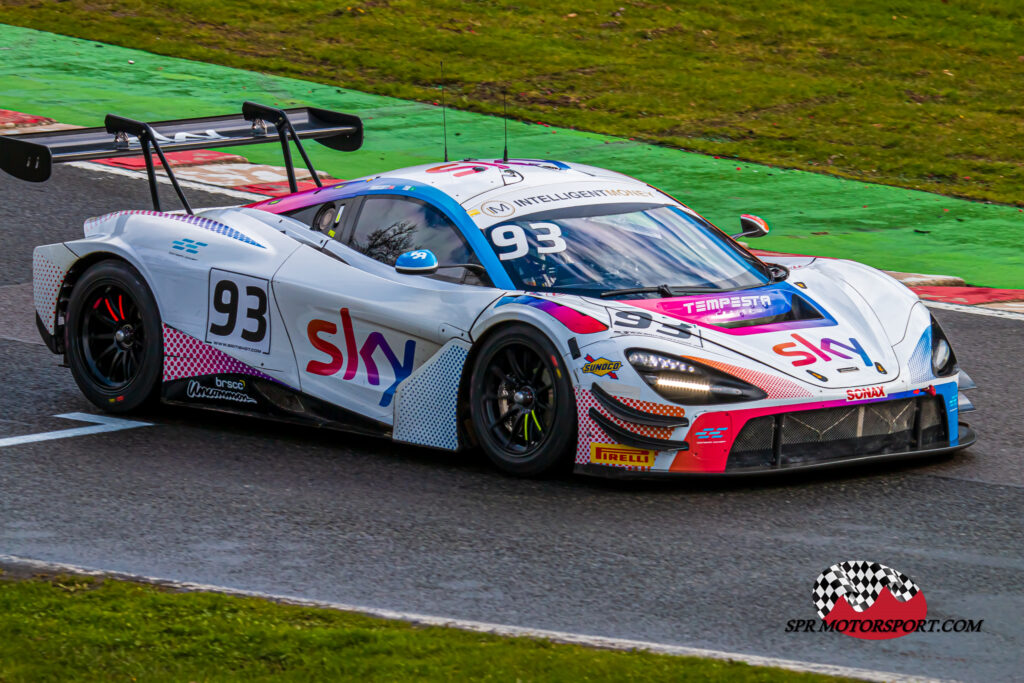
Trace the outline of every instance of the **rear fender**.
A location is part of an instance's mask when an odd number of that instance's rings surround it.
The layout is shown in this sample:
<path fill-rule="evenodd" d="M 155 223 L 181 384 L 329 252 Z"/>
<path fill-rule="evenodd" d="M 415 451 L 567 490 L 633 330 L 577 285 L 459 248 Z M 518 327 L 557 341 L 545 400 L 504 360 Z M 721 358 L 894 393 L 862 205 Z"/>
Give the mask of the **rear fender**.
<path fill-rule="evenodd" d="M 34 306 L 41 334 L 51 351 L 58 352 L 62 346 L 59 333 L 63 325 L 62 312 L 59 305 L 62 296 L 68 296 L 70 290 L 63 292 L 69 271 L 79 257 L 63 243 L 58 243 L 36 247 L 33 253 L 33 290 Z"/>

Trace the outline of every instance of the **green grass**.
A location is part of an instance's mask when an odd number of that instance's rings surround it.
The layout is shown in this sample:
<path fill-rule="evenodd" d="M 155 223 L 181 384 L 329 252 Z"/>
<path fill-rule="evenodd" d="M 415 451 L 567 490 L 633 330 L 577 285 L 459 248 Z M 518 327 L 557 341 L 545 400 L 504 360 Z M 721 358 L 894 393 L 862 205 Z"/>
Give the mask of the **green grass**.
<path fill-rule="evenodd" d="M 1019 144 L 1024 101 L 1018 96 L 1024 75 L 1024 5 L 1017 0 L 932 1 L 888 0 L 681 2 L 622 0 L 553 5 L 542 0 L 433 0 L 365 0 L 349 4 L 317 0 L 3 0 L 0 21 L 171 55 L 290 76 L 403 98 L 436 101 L 440 60 L 445 60 L 450 103 L 468 110 L 500 113 L 502 93 L 508 92 L 510 114 L 522 119 L 653 141 L 687 149 L 961 196 L 1022 204 L 1024 146 Z"/>
<path fill-rule="evenodd" d="M 459 679 L 583 681 L 804 681 L 811 683 L 841 679 L 728 662 L 636 652 L 597 650 L 527 638 L 508 638 L 438 627 L 423 627 L 343 612 L 207 593 L 173 592 L 150 585 L 73 576 L 62 576 L 24 580 L 0 579 L 0 681 L 147 680 L 208 681 L 233 680 L 447 680 Z"/>

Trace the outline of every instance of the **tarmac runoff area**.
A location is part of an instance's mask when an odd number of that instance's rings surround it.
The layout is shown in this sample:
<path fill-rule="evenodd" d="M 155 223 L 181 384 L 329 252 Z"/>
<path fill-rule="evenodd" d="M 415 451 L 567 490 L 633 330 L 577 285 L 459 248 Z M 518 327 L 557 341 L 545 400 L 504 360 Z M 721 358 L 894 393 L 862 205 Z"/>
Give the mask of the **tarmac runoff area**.
<path fill-rule="evenodd" d="M 36 336 L 31 317 L 31 251 L 43 235 L 52 242 L 77 238 L 84 218 L 148 201 L 146 182 L 94 169 L 61 167 L 48 185 L 0 181 L 0 225 L 6 226 L 0 258 L 0 374 L 7 390 L 0 397 L 0 438 L 17 440 L 0 450 L 0 555 L 132 574 L 433 618 L 710 651 L 737 658 L 753 657 L 966 681 L 1011 680 L 1018 676 L 1024 643 L 1019 616 L 1024 607 L 1024 453 L 1024 407 L 1018 378 L 1007 372 L 1024 353 L 1022 321 L 979 309 L 933 309 L 979 389 L 970 395 L 979 410 L 965 417 L 980 436 L 976 445 L 951 457 L 775 479 L 622 484 L 572 477 L 541 482 L 505 478 L 472 454 L 447 454 L 375 440 L 187 410 L 164 409 L 128 418 L 148 425 L 33 442 L 22 437 L 96 426 L 57 415 L 98 413 Z M 928 596 L 929 617 L 985 619 L 981 633 L 924 634 L 866 643 L 837 634 L 784 632 L 788 619 L 814 619 L 810 586 L 823 567 L 854 558 L 877 561 L 909 574 Z M 192 191 L 196 205 L 224 204 L 226 190 Z"/>

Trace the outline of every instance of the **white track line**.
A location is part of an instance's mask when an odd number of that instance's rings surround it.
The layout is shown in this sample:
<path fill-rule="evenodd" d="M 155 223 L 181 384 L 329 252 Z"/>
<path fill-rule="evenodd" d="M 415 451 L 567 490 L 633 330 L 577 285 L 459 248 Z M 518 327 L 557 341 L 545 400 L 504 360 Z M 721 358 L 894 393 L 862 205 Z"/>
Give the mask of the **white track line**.
<path fill-rule="evenodd" d="M 0 439 L 0 448 L 38 442 L 109 432 L 148 426 L 152 426 L 151 423 L 117 418 L 107 415 L 96 415 L 76 412 L 55 415 L 54 417 L 92 423 L 92 426 L 75 428 L 9 437 Z"/>
<path fill-rule="evenodd" d="M 526 637 L 611 650 L 640 650 L 660 654 L 698 657 L 747 663 L 751 665 L 783 668 L 789 670 L 855 678 L 868 681 L 915 682 L 937 682 L 942 679 L 936 679 L 850 667 L 809 662 L 635 640 L 614 638 L 443 617 L 272 594 L 214 585 L 175 581 L 156 577 L 93 569 L 71 564 L 48 562 L 0 554 L 0 563 L 53 573 L 62 572 L 141 582 L 183 590 L 211 592 L 235 596 L 254 597 L 289 604 L 317 607 L 364 614 L 375 617 L 432 626 L 446 627 L 510 637 Z"/>
<path fill-rule="evenodd" d="M 206 192 L 223 194 L 227 196 L 254 201 L 269 199 L 272 197 L 266 195 L 241 191 L 201 182 L 184 180 L 178 180 L 179 186 L 185 189 L 192 189 Z M 145 172 L 137 171 L 90 162 L 70 162 L 66 165 L 73 167 L 91 171 L 98 171 L 142 180 L 146 180 L 148 176 Z M 157 179 L 159 183 L 171 185 L 170 181 L 165 175 L 158 175 Z"/>
<path fill-rule="evenodd" d="M 1024 314 L 1014 312 L 995 309 L 989 309 L 976 306 L 946 303 L 926 300 L 922 300 L 925 305 L 931 308 L 954 311 L 956 312 L 1018 320 L 1024 320 Z"/>

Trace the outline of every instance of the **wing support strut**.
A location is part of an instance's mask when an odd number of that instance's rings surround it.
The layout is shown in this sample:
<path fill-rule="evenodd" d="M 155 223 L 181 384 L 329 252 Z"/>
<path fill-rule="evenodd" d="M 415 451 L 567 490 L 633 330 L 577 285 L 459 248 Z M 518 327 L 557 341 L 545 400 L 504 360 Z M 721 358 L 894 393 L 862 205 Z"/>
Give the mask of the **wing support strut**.
<path fill-rule="evenodd" d="M 338 151 L 353 151 L 362 147 L 363 127 L 359 117 L 334 111 L 310 107 L 283 110 L 249 101 L 243 103 L 241 114 L 185 119 L 148 123 L 111 114 L 106 115 L 104 127 L 0 136 L 0 170 L 25 181 L 42 182 L 50 178 L 54 163 L 143 155 L 154 209 L 161 211 L 154 157 L 155 152 L 185 211 L 192 215 L 192 210 L 164 154 L 170 151 L 216 148 L 272 142 L 276 139 L 281 143 L 291 193 L 298 192 L 298 187 L 289 141 L 293 141 L 318 188 L 322 184 L 301 141 L 306 137 Z"/>

